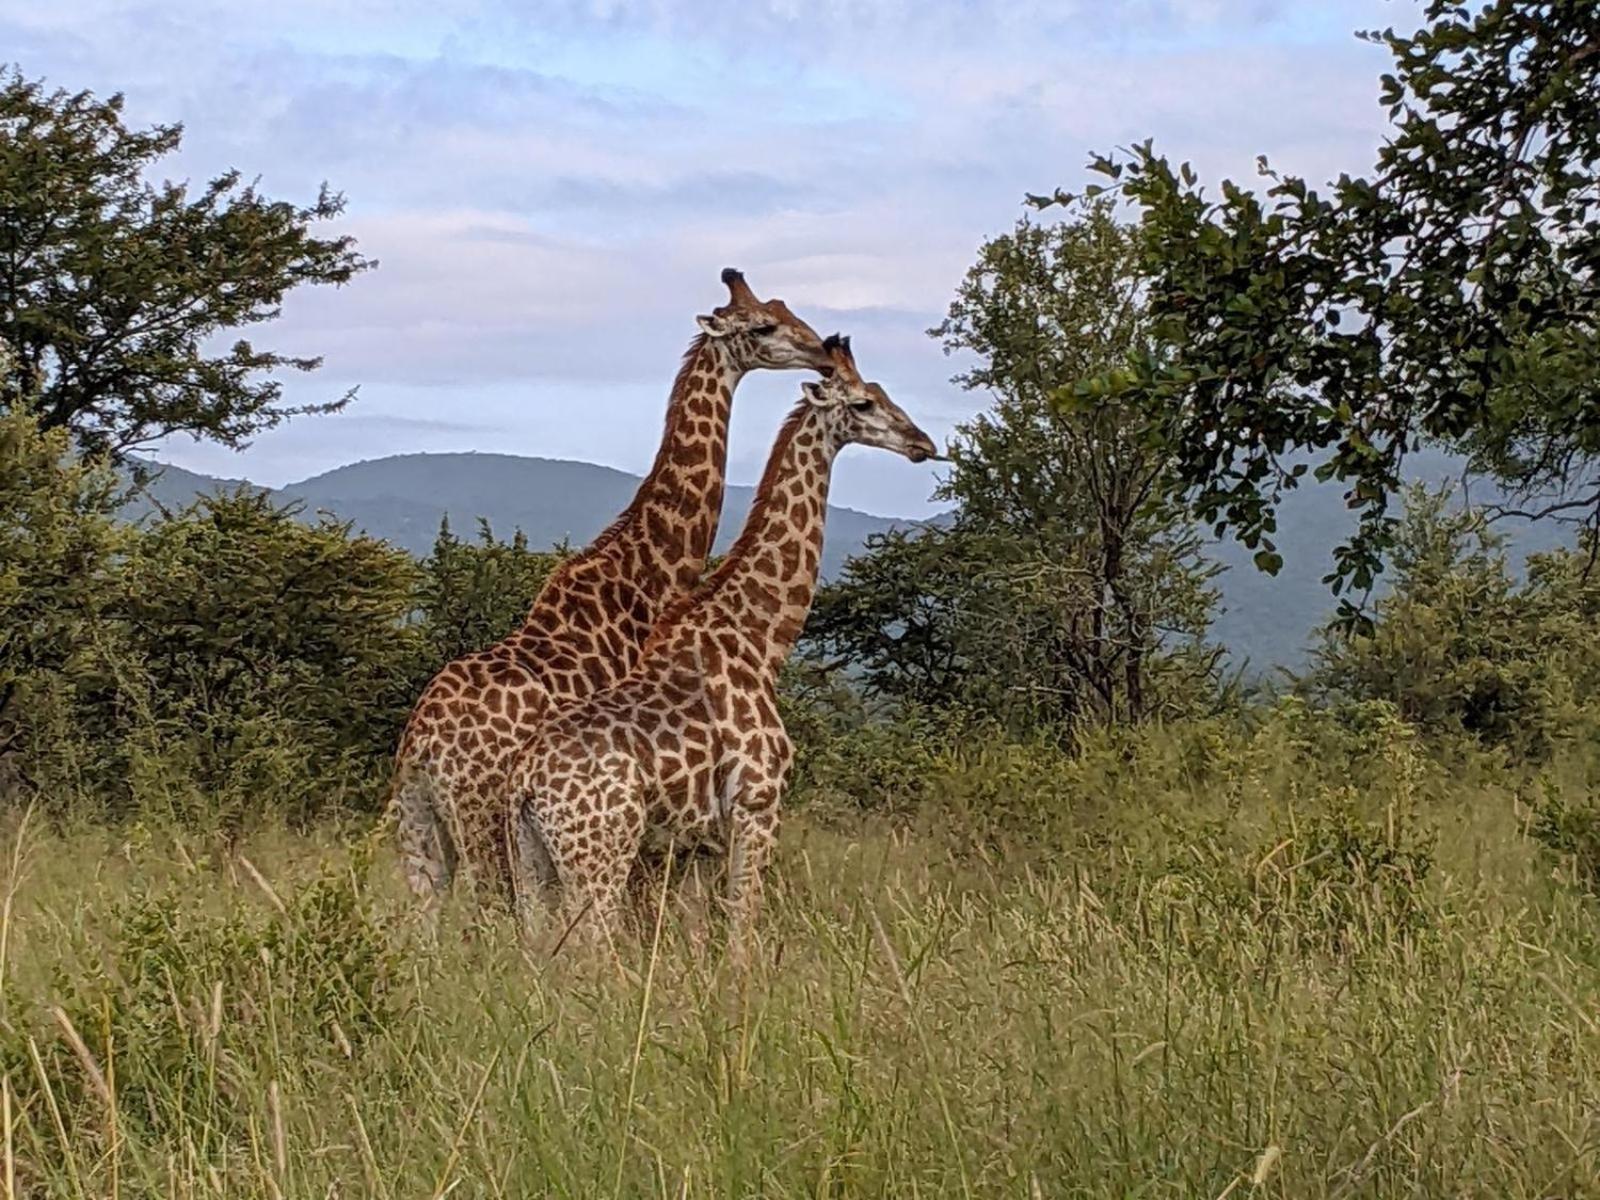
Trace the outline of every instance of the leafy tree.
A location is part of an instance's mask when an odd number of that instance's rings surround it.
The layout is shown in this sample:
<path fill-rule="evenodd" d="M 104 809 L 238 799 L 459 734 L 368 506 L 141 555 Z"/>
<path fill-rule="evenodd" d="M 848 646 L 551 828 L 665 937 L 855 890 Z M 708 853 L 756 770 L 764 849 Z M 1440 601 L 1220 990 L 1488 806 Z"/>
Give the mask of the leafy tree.
<path fill-rule="evenodd" d="M 1086 718 L 1139 721 L 1158 707 L 1148 691 L 1155 657 L 1199 639 L 1207 627 L 1213 597 L 1194 531 L 1160 495 L 1167 457 L 1141 443 L 1142 420 L 1111 396 L 1087 397 L 1065 409 L 1052 402 L 1076 380 L 1110 369 L 1136 351 L 1153 355 L 1137 266 L 1137 243 L 1105 204 L 1093 204 L 1068 223 L 1027 222 L 984 245 L 942 324 L 931 332 L 951 351 L 971 352 L 977 364 L 955 378 L 964 388 L 992 393 L 995 405 L 959 430 L 950 450 L 955 466 L 938 493 L 958 506 L 949 526 L 879 539 L 819 601 L 811 628 L 814 645 L 862 667 L 873 688 L 923 702 L 960 697 L 986 711 L 1054 722 Z"/>
<path fill-rule="evenodd" d="M 1360 519 L 1355 539 L 1338 550 L 1329 581 L 1336 589 L 1369 587 L 1396 529 L 1388 510 L 1405 453 L 1425 438 L 1451 444 L 1540 502 L 1534 507 L 1600 519 L 1600 226 L 1600 8 L 1590 0 L 1427 0 L 1424 27 L 1406 37 L 1390 30 L 1362 35 L 1388 48 L 1395 63 L 1381 90 L 1392 126 L 1371 173 L 1341 177 L 1324 191 L 1263 165 L 1264 193 L 1226 182 L 1213 200 L 1187 164 L 1175 168 L 1147 143 L 1123 158 L 1095 162 L 1141 216 L 1141 271 L 1150 281 L 1150 315 L 1160 355 L 1136 351 L 1122 369 L 1075 385 L 1079 397 L 1110 388 L 1144 409 L 1153 435 L 1174 455 L 1174 480 L 1190 492 L 1200 514 L 1270 553 L 1257 561 L 1271 570 L 1275 503 L 1312 457 L 1318 478 L 1343 480 Z M 1360 621 L 1359 608 L 1346 599 L 1341 617 Z"/>
<path fill-rule="evenodd" d="M 260 804 L 268 794 L 301 814 L 338 801 L 371 799 L 363 789 L 390 754 L 414 692 L 418 649 L 410 620 L 418 569 L 403 552 L 326 518 L 309 526 L 262 494 L 242 491 L 201 498 L 193 507 L 144 531 L 118 573 L 114 616 L 123 633 L 127 657 L 116 702 L 125 714 L 122 728 L 164 785 L 175 771 L 206 803 L 220 796 Z"/>
<path fill-rule="evenodd" d="M 318 238 L 311 228 L 340 214 L 344 199 L 326 188 L 306 207 L 270 199 L 232 170 L 193 191 L 185 183 L 150 184 L 146 175 L 179 146 L 182 128 L 172 124 L 137 131 L 123 124 L 123 97 L 52 91 L 14 71 L 0 73 L 0 334 L 16 351 L 7 379 L 14 392 L 25 382 L 38 385 L 37 419 L 45 429 L 67 428 L 80 446 L 120 453 L 170 433 L 186 433 L 234 446 L 298 413 L 335 410 L 350 398 L 299 407 L 285 405 L 276 371 L 312 371 L 322 360 L 265 350 L 241 338 L 219 353 L 212 345 L 218 335 L 272 320 L 287 292 L 300 285 L 342 284 L 370 266 L 349 237 Z"/>
<path fill-rule="evenodd" d="M 445 662 L 494 643 L 520 624 L 551 571 L 564 555 L 565 548 L 541 552 L 529 550 L 525 536 L 519 529 L 509 542 L 496 540 L 487 522 L 479 519 L 477 542 L 464 541 L 453 533 L 445 517 L 430 555 L 424 562 L 416 596 L 429 673 Z"/>
<path fill-rule="evenodd" d="M 967 617 L 973 602 L 988 593 L 970 582 L 968 557 L 949 550 L 957 535 L 937 523 L 921 530 L 901 530 L 870 536 L 862 553 L 848 560 L 839 578 L 819 589 L 807 625 L 804 646 L 808 659 L 822 659 L 822 666 L 848 667 L 876 694 L 927 706 L 955 699 L 982 662 L 971 657 Z M 816 683 L 815 671 L 807 679 Z"/>

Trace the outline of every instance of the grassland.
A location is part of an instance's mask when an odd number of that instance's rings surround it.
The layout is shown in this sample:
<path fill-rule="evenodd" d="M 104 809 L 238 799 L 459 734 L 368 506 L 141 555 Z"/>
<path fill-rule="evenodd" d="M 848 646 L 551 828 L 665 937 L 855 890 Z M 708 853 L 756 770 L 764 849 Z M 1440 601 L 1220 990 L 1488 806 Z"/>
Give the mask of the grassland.
<path fill-rule="evenodd" d="M 1527 782 L 1474 757 L 1440 761 L 1387 730 L 1339 751 L 1282 725 L 1245 734 L 1208 730 L 1063 761 L 1023 747 L 938 756 L 919 784 L 943 799 L 902 820 L 849 813 L 821 793 L 786 826 L 757 967 L 740 978 L 726 964 L 701 886 L 673 886 L 628 951 L 636 978 L 515 937 L 508 921 L 448 913 L 435 943 L 413 927 L 381 831 L 358 826 L 293 833 L 268 820 L 235 844 L 148 826 L 46 830 L 14 821 L 5 835 L 3 1171 L 16 1196 L 975 1196 L 1572 1197 L 1600 1195 L 1600 907 L 1563 862 L 1527 836 L 1533 814 Z M 1549 770 L 1538 787 L 1589 789 L 1590 775 Z M 985 823 L 1008 800 L 1034 814 L 1009 813 L 1003 833 Z"/>

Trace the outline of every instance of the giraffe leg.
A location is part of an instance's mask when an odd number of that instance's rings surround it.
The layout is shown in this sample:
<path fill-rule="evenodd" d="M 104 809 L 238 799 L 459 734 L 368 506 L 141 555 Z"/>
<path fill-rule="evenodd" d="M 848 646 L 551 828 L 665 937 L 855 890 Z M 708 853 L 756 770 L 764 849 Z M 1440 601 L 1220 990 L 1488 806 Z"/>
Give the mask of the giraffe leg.
<path fill-rule="evenodd" d="M 454 845 L 439 817 L 432 780 L 424 770 L 402 767 L 394 797 L 399 845 L 405 879 L 430 924 L 435 923 L 443 896 L 450 888 L 456 865 Z"/>
<path fill-rule="evenodd" d="M 452 802 L 440 806 L 447 832 L 457 847 L 457 885 L 473 900 L 473 907 L 479 916 L 511 900 L 509 847 L 505 844 L 505 776 L 488 768 L 476 774 L 453 781 Z"/>
<path fill-rule="evenodd" d="M 728 897 L 730 919 L 730 952 L 736 964 L 745 965 L 751 949 L 763 896 L 763 871 L 775 844 L 778 824 L 778 788 L 764 788 L 748 790 L 733 807 L 729 846 Z"/>
<path fill-rule="evenodd" d="M 593 806 L 595 824 L 585 825 L 582 837 L 561 836 L 564 830 L 551 830 L 547 844 L 561 882 L 567 924 L 573 937 L 583 943 L 603 945 L 615 963 L 622 963 L 617 949 L 624 923 L 629 877 L 639 853 L 644 827 L 643 810 L 625 790 L 601 799 Z M 574 811 L 570 803 L 564 811 Z"/>

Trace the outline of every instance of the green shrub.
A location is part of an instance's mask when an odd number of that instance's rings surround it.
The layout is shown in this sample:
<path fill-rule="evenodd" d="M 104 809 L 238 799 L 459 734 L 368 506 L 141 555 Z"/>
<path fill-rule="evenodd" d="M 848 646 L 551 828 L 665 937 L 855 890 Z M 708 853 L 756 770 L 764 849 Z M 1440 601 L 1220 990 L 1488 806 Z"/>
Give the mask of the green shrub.
<path fill-rule="evenodd" d="M 307 525 L 260 493 L 203 497 L 194 506 L 139 533 L 120 566 L 110 617 L 120 637 L 101 719 L 120 734 L 107 748 L 100 793 L 115 812 L 135 809 L 165 795 L 178 815 L 193 816 L 188 796 L 228 823 L 273 805 L 301 820 L 342 803 L 371 804 L 378 793 L 373 781 L 390 753 L 413 692 L 418 654 L 415 634 L 407 623 L 418 572 L 407 556 L 380 541 L 351 534 L 349 526 L 326 519 Z"/>
<path fill-rule="evenodd" d="M 260 493 L 218 494 L 137 530 L 115 524 L 115 475 L 74 459 L 62 433 L 41 434 L 20 404 L 0 414 L 0 763 L 0 798 L 24 793 L 53 813 L 162 814 L 192 826 L 235 828 L 270 809 L 304 822 L 323 812 L 374 808 L 400 730 L 418 691 L 444 661 L 494 641 L 516 625 L 561 554 L 531 552 L 521 536 L 499 543 L 482 527 L 477 543 L 463 543 L 443 528 L 430 558 L 419 566 L 398 550 L 326 517 L 309 522 Z"/>
<path fill-rule="evenodd" d="M 1432 736 L 1467 736 L 1526 760 L 1545 760 L 1571 731 L 1600 685 L 1600 649 L 1592 635 L 1600 616 L 1600 582 L 1590 570 L 1588 548 L 1532 556 L 1525 582 L 1517 583 L 1506 560 L 1502 541 L 1473 509 L 1452 509 L 1450 493 L 1413 490 L 1396 540 L 1394 590 L 1378 602 L 1373 627 L 1365 633 L 1325 632 L 1309 682 L 1314 692 L 1326 702 L 1382 700 L 1392 704 L 1405 720 Z"/>
<path fill-rule="evenodd" d="M 231 897 L 220 909 L 195 904 L 197 877 L 133 894 L 105 916 L 100 960 L 58 966 L 49 1009 L 0 1031 L 5 1067 L 22 1109 L 44 1113 L 50 1104 L 85 1121 L 83 1128 L 65 1128 L 78 1153 L 104 1136 L 93 1071 L 114 1071 L 121 1122 L 144 1136 L 164 1139 L 197 1118 L 224 1140 L 242 1132 L 238 1097 L 258 1094 L 286 1068 L 276 1057 L 332 1063 L 358 1056 L 369 1039 L 397 1017 L 395 989 L 403 967 L 387 922 L 373 911 L 360 883 L 365 864 L 359 853 L 350 863 L 325 869 L 306 885 L 282 896 L 263 882 L 264 904 Z M 40 1096 L 28 1040 L 34 1043 L 55 1095 Z"/>
<path fill-rule="evenodd" d="M 95 686 L 100 652 L 108 635 L 102 624 L 113 591 L 115 562 L 125 548 L 125 534 L 110 519 L 116 500 L 114 475 L 71 457 L 65 430 L 41 433 L 27 404 L 0 405 L 0 798 L 19 786 L 35 786 L 75 776 L 83 766 L 75 733 L 81 695 Z M 0 375 L 4 375 L 3 348 L 0 344 Z"/>
<path fill-rule="evenodd" d="M 1534 838 L 1569 864 L 1576 884 L 1600 898 L 1600 791 L 1591 786 L 1579 790 L 1562 788 L 1549 774 L 1541 774 L 1535 782 L 1539 793 L 1533 802 L 1530 832 Z"/>
<path fill-rule="evenodd" d="M 453 658 L 490 646 L 520 625 L 549 574 L 567 553 L 564 546 L 551 551 L 530 551 L 525 536 L 518 530 L 509 542 L 496 540 L 487 522 L 479 519 L 477 541 L 466 541 L 456 536 L 445 518 L 429 557 L 423 561 L 414 602 L 424 658 L 423 668 L 428 674 Z"/>
<path fill-rule="evenodd" d="M 890 720 L 868 718 L 822 734 L 813 729 L 804 743 L 799 743 L 792 787 L 794 802 L 847 812 L 872 812 L 902 816 L 919 808 L 928 797 L 928 787 L 941 762 L 937 746 L 939 723 L 926 713 L 909 713 Z"/>

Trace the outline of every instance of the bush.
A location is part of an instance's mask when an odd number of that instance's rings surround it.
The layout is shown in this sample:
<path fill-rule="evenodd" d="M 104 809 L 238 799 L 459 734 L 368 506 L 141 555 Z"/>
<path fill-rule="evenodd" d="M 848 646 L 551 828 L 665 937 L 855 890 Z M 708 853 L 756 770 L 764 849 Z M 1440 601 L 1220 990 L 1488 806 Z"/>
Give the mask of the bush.
<path fill-rule="evenodd" d="M 59 814 L 73 809 L 103 815 L 157 812 L 191 825 L 234 827 L 270 808 L 300 822 L 329 811 L 374 809 L 389 758 L 415 695 L 443 661 L 492 642 L 517 625 L 562 552 L 531 552 L 521 535 L 500 543 L 482 526 L 477 543 L 461 542 L 445 527 L 425 563 L 326 517 L 312 521 L 256 492 L 219 493 L 139 530 L 116 524 L 115 475 L 72 457 L 63 433 L 41 434 L 21 406 L 0 415 L 0 691 L 0 795 L 19 790 Z"/>
<path fill-rule="evenodd" d="M 387 758 L 412 697 L 418 656 L 415 633 L 407 626 L 418 570 L 402 552 L 329 519 L 307 525 L 263 495 L 242 492 L 203 498 L 182 514 L 156 524 L 136 540 L 118 576 L 117 616 L 127 654 L 116 701 L 125 709 L 127 767 L 135 786 L 142 771 L 153 771 L 162 789 L 224 799 L 249 811 L 271 799 L 299 819 L 342 803 L 371 803 L 371 777 Z"/>
<path fill-rule="evenodd" d="M 58 814 L 74 807 L 112 816 L 153 808 L 194 823 L 234 825 L 270 807 L 299 820 L 339 808 L 373 806 L 377 781 L 416 689 L 422 652 L 411 618 L 418 571 L 405 554 L 326 519 L 309 526 L 257 493 L 212 496 L 142 531 L 111 525 L 108 487 L 50 440 L 32 434 L 34 475 L 9 527 L 12 543 L 0 548 L 0 601 L 11 618 L 0 641 L 0 691 L 16 715 L 5 721 L 25 790 Z M 30 435 L 7 424 L 11 447 Z"/>
<path fill-rule="evenodd" d="M 1568 737 L 1600 681 L 1600 651 L 1591 635 L 1600 617 L 1600 583 L 1587 569 L 1588 549 L 1534 556 L 1525 582 L 1517 584 L 1506 561 L 1502 542 L 1473 510 L 1450 508 L 1450 493 L 1414 489 L 1396 540 L 1394 591 L 1378 602 L 1374 624 L 1366 633 L 1325 632 L 1309 682 L 1313 693 L 1327 702 L 1380 700 L 1392 704 L 1403 718 L 1431 736 L 1464 735 L 1527 760 L 1546 760 L 1559 742 Z"/>
<path fill-rule="evenodd" d="M 110 518 L 116 502 L 115 479 L 109 471 L 71 456 L 65 430 L 41 434 L 27 404 L 0 405 L 0 799 L 19 785 L 72 776 L 76 768 L 75 715 L 81 688 L 92 687 L 106 634 L 102 624 L 112 595 L 116 557 L 125 551 L 126 537 Z"/>
<path fill-rule="evenodd" d="M 463 541 L 452 532 L 447 517 L 443 522 L 430 555 L 423 563 L 415 601 L 427 674 L 444 663 L 494 643 L 519 626 L 550 573 L 566 554 L 566 547 L 541 552 L 529 550 L 525 536 L 518 530 L 509 542 L 495 540 L 487 521 L 479 520 L 477 541 Z"/>
<path fill-rule="evenodd" d="M 1551 770 L 1541 771 L 1532 783 L 1535 794 L 1532 798 L 1529 830 L 1533 837 L 1567 864 L 1576 885 L 1600 898 L 1600 776 L 1600 762 L 1590 762 L 1588 771 L 1580 771 L 1577 779 L 1563 781 Z"/>

